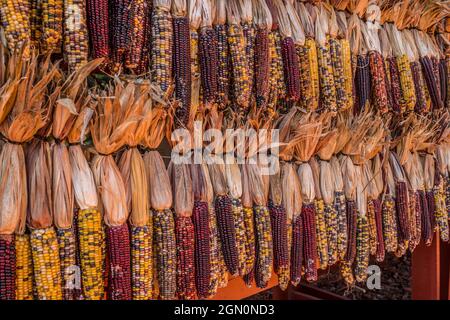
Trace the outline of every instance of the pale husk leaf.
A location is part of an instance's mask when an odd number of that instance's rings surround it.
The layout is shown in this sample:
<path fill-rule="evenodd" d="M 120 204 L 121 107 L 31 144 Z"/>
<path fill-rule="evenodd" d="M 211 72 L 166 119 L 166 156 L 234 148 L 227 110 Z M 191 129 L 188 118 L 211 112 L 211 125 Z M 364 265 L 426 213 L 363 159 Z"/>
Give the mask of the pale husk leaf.
<path fill-rule="evenodd" d="M 243 207 L 249 208 L 253 207 L 253 202 L 250 190 L 250 186 L 248 174 L 248 165 L 244 163 L 241 167 L 242 192 L 243 190 L 241 199 Z"/>
<path fill-rule="evenodd" d="M 240 199 L 242 195 L 242 185 L 241 174 L 239 166 L 236 162 L 231 164 L 226 164 L 225 167 L 226 178 L 229 192 L 231 197 L 235 199 Z"/>
<path fill-rule="evenodd" d="M 194 200 L 203 202 L 207 202 L 208 200 L 208 185 L 207 178 L 209 181 L 209 178 L 205 177 L 205 173 L 203 169 L 201 164 L 192 164 L 190 167 L 191 174 L 192 180 L 192 186 L 194 198 Z"/>
<path fill-rule="evenodd" d="M 267 204 L 265 185 L 265 182 L 260 169 L 258 165 L 254 164 L 249 164 L 247 167 L 247 171 L 249 182 L 249 187 L 251 196 L 254 204 L 258 206 L 266 206 Z"/>
<path fill-rule="evenodd" d="M 282 200 L 283 207 L 285 208 L 289 221 L 292 221 L 294 217 L 298 216 L 301 212 L 302 204 L 302 200 L 301 187 L 299 179 L 294 167 L 292 163 L 282 163 L 282 191 L 283 195 Z"/>
<path fill-rule="evenodd" d="M 270 192 L 270 198 L 275 205 L 281 205 L 282 203 L 282 175 L 280 165 L 281 164 L 277 163 L 277 168 L 275 173 L 271 175 L 270 176 L 269 182 Z"/>
<path fill-rule="evenodd" d="M 355 170 L 355 167 L 350 157 L 346 156 L 342 156 L 340 160 L 343 179 L 344 185 L 344 192 L 347 199 L 352 200 L 356 200 L 356 190 L 357 178 Z"/>
<path fill-rule="evenodd" d="M 383 179 L 383 175 L 381 159 L 380 155 L 377 155 L 373 158 L 372 163 L 372 171 L 376 188 L 377 192 L 377 198 L 382 194 L 384 185 Z"/>
<path fill-rule="evenodd" d="M 169 175 L 171 178 L 174 201 L 173 207 L 176 215 L 182 217 L 191 217 L 193 209 L 194 203 L 194 199 L 192 187 L 192 181 L 190 172 L 188 164 L 175 164 L 171 162 L 168 168 Z"/>
<path fill-rule="evenodd" d="M 315 191 L 314 177 L 313 174 L 312 170 L 309 164 L 307 163 L 303 163 L 299 165 L 298 171 L 298 175 L 301 187 L 301 192 L 302 198 L 304 203 L 308 204 L 313 202 L 316 196 Z"/>
<path fill-rule="evenodd" d="M 356 203 L 358 211 L 358 213 L 362 215 L 362 216 L 366 216 L 367 210 L 367 191 L 365 188 L 365 186 L 367 182 L 365 178 L 364 177 L 363 170 L 362 166 L 355 166 L 355 174 L 357 182 L 356 185 Z"/>
<path fill-rule="evenodd" d="M 151 208 L 157 210 L 161 210 L 168 209 L 172 207 L 172 192 L 171 188 L 170 179 L 163 160 L 159 152 L 155 151 L 150 151 L 144 154 L 144 160 L 148 179 L 149 193 L 149 197 Z"/>
<path fill-rule="evenodd" d="M 322 199 L 322 195 L 320 185 L 320 167 L 319 163 L 315 157 L 312 157 L 309 162 L 308 162 L 311 168 L 313 175 L 314 184 L 315 196 L 316 199 Z"/>
<path fill-rule="evenodd" d="M 329 161 L 320 161 L 320 188 L 323 200 L 325 204 L 332 204 L 334 199 L 334 197 L 335 185 L 333 172 L 331 164 Z"/>
<path fill-rule="evenodd" d="M 341 167 L 340 163 L 337 157 L 333 156 L 330 161 L 330 165 L 331 165 L 334 178 L 334 188 L 336 192 L 344 191 L 344 185 Z"/>
<path fill-rule="evenodd" d="M 434 186 L 435 168 L 435 163 L 433 155 L 430 154 L 426 154 L 424 158 L 424 165 L 423 163 L 424 169 L 424 181 L 426 190 L 432 190 Z"/>
<path fill-rule="evenodd" d="M 228 189 L 226 179 L 225 169 L 225 165 L 222 163 L 216 163 L 208 165 L 208 169 L 210 177 L 214 192 L 215 195 L 224 195 L 228 194 Z"/>

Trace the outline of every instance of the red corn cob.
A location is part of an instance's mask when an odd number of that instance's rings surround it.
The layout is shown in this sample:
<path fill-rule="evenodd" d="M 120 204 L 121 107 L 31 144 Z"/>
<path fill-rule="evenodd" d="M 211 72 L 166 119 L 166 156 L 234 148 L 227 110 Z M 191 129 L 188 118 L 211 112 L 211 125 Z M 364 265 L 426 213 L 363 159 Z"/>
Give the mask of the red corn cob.
<path fill-rule="evenodd" d="M 425 243 L 426 245 L 430 245 L 432 241 L 433 237 L 433 231 L 431 223 L 431 218 L 427 201 L 427 197 L 425 192 L 421 190 L 419 190 L 420 205 L 422 214 L 422 219 L 421 217 L 422 223 L 422 239 Z"/>
<path fill-rule="evenodd" d="M 303 228 L 303 256 L 305 267 L 305 273 L 307 281 L 316 281 L 318 276 L 317 271 L 317 255 L 316 236 L 315 213 L 315 208 L 314 204 L 303 204 L 301 212 L 302 218 Z"/>
<path fill-rule="evenodd" d="M 191 57 L 189 21 L 189 17 L 173 17 L 173 62 L 175 86 L 175 94 L 177 99 L 180 100 L 181 104 L 176 111 L 176 118 L 179 126 L 186 126 L 189 120 L 191 101 Z"/>
<path fill-rule="evenodd" d="M 398 68 L 397 63 L 395 57 L 390 57 L 389 59 L 388 57 L 389 67 L 390 79 L 391 83 L 392 101 L 392 110 L 395 112 L 400 112 L 401 110 L 400 106 L 402 97 L 402 95 L 400 83 L 400 77 Z"/>
<path fill-rule="evenodd" d="M 175 218 L 175 224 L 177 248 L 177 293 L 180 300 L 190 300 L 195 298 L 195 279 L 194 256 L 194 237 L 192 236 L 194 233 L 194 226 L 190 217 L 179 216 Z"/>
<path fill-rule="evenodd" d="M 199 52 L 201 79 L 203 98 L 205 103 L 213 103 L 215 102 L 218 89 L 218 45 L 216 32 L 210 27 L 205 27 L 200 30 L 199 43 Z"/>
<path fill-rule="evenodd" d="M 245 40 L 245 51 L 247 58 L 248 68 L 249 72 L 248 77 L 249 75 L 249 86 L 251 91 L 253 92 L 255 64 L 255 39 L 256 33 L 255 35 L 255 30 L 252 23 L 248 22 L 242 22 L 242 27 L 243 33 Z"/>
<path fill-rule="evenodd" d="M 272 233 L 274 256 L 274 267 L 276 272 L 280 273 L 282 268 L 288 268 L 289 258 L 288 246 L 287 231 L 287 215 L 282 205 L 276 205 L 269 201 L 269 207 L 271 219 Z"/>
<path fill-rule="evenodd" d="M 109 17 L 108 0 L 87 0 L 88 24 L 93 58 L 101 58 L 99 57 L 109 58 L 110 54 L 109 45 Z"/>
<path fill-rule="evenodd" d="M 383 57 L 380 52 L 376 51 L 372 51 L 368 53 L 371 80 L 373 100 L 376 107 L 381 113 L 386 113 L 389 109 L 387 92 L 386 81 L 386 77 Z"/>
<path fill-rule="evenodd" d="M 208 215 L 209 215 L 208 206 L 207 202 L 195 200 L 194 205 L 193 216 L 192 216 L 195 234 L 195 264 L 196 278 L 195 276 L 197 292 L 199 298 L 204 298 L 208 296 L 211 271 L 210 254 L 210 244 L 209 240 L 210 234 Z"/>
<path fill-rule="evenodd" d="M 416 95 L 416 101 L 415 112 L 420 113 L 425 112 L 427 107 L 426 104 L 426 100 L 423 84 L 421 65 L 416 61 L 411 63 L 411 70 L 413 78 Z"/>
<path fill-rule="evenodd" d="M 107 227 L 106 231 L 109 262 L 109 298 L 113 300 L 131 300 L 132 296 L 131 279 L 130 237 L 127 223 L 122 225 L 115 227 Z"/>
<path fill-rule="evenodd" d="M 347 200 L 346 204 L 347 212 L 347 226 L 348 234 L 347 247 L 347 251 L 345 261 L 352 264 L 356 256 L 356 242 L 357 220 L 357 214 L 356 205 L 354 200 Z"/>
<path fill-rule="evenodd" d="M 297 56 L 294 42 L 291 37 L 287 37 L 282 40 L 281 48 L 282 50 L 282 57 L 283 61 L 284 73 L 286 81 L 287 91 L 287 95 L 288 99 L 296 101 L 300 98 L 300 77 L 298 56 Z"/>
<path fill-rule="evenodd" d="M 269 52 L 269 31 L 265 28 L 258 28 L 256 33 L 255 40 L 255 50 L 254 64 L 255 80 L 256 102 L 258 107 L 265 107 L 268 98 L 269 90 L 269 72 L 270 74 L 269 61 L 270 57 Z"/>
<path fill-rule="evenodd" d="M 372 200 L 372 201 L 375 213 L 375 218 L 377 233 L 377 242 L 376 257 L 376 261 L 380 262 L 384 261 L 385 255 L 385 251 L 383 234 L 382 225 L 382 211 L 381 200 L 377 199 Z"/>
<path fill-rule="evenodd" d="M 370 82 L 369 65 L 368 58 L 363 55 L 358 55 L 357 60 L 357 66 L 355 74 L 355 90 L 356 94 L 355 105 L 356 109 L 355 112 L 358 113 L 364 110 L 366 105 L 370 98 Z"/>
<path fill-rule="evenodd" d="M 292 228 L 292 237 L 291 254 L 290 277 L 291 283 L 295 286 L 299 284 L 301 279 L 301 275 L 303 259 L 304 251 L 304 234 L 303 236 L 304 231 L 303 228 L 302 213 L 295 218 Z"/>
<path fill-rule="evenodd" d="M 407 188 L 405 182 L 396 182 L 396 207 L 398 226 L 398 233 L 399 241 L 405 241 L 410 239 L 410 231 L 409 226 L 408 209 Z"/>
<path fill-rule="evenodd" d="M 16 263 L 15 259 L 16 255 L 15 250 L 14 235 L 0 235 L 0 300 L 15 300 L 15 273 Z"/>

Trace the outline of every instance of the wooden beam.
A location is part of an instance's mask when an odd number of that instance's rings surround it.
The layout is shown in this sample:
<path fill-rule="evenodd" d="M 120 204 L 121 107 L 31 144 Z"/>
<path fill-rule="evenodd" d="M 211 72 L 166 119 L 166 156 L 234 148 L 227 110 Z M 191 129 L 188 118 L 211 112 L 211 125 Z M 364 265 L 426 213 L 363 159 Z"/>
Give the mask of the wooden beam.
<path fill-rule="evenodd" d="M 440 242 L 438 233 L 436 233 L 433 241 L 430 246 L 426 246 L 422 242 L 417 246 L 412 255 L 412 265 L 411 277 L 412 299 L 415 300 L 440 300 Z"/>
<path fill-rule="evenodd" d="M 263 289 L 256 287 L 254 282 L 251 287 L 247 287 L 244 282 L 240 277 L 233 278 L 228 281 L 228 285 L 224 288 L 219 289 L 216 295 L 211 298 L 211 300 L 240 300 L 251 296 L 271 288 L 278 285 L 278 281 L 277 277 L 274 273 L 269 282 L 267 287 Z"/>

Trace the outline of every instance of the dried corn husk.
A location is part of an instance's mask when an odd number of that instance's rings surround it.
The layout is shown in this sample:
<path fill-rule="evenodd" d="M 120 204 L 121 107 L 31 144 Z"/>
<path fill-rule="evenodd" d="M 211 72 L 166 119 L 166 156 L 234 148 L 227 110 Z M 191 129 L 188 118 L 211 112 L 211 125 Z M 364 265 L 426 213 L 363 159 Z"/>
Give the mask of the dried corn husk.
<path fill-rule="evenodd" d="M 336 192 L 344 191 L 344 185 L 341 167 L 341 165 L 337 157 L 333 156 L 330 161 L 330 164 L 332 168 L 332 172 L 334 177 L 334 188 Z"/>
<path fill-rule="evenodd" d="M 217 164 L 219 163 L 216 163 L 208 165 L 208 169 L 210 176 L 211 181 L 215 195 L 224 195 L 228 194 L 228 190 L 225 171 L 225 166 L 223 163 Z"/>
<path fill-rule="evenodd" d="M 433 155 L 429 154 L 426 154 L 424 158 L 424 165 L 423 163 L 424 171 L 424 179 L 425 189 L 428 190 L 432 190 L 434 186 L 435 180 L 434 182 L 435 176 L 435 163 Z"/>
<path fill-rule="evenodd" d="M 356 186 L 355 190 L 356 194 L 356 202 L 359 215 L 360 213 L 362 216 L 366 216 L 367 210 L 367 188 L 366 190 L 367 181 L 363 172 L 363 170 L 364 170 L 362 166 L 354 166 L 354 169 L 356 181 Z"/>
<path fill-rule="evenodd" d="M 335 180 L 336 178 L 333 173 L 333 169 L 331 163 L 328 161 L 323 161 L 319 161 L 320 169 L 320 188 L 323 200 L 325 204 L 332 204 L 334 200 L 335 184 Z"/>
<path fill-rule="evenodd" d="M 315 189 L 314 178 L 312 170 L 309 164 L 307 163 L 303 163 L 299 165 L 298 171 L 298 175 L 300 182 L 301 188 L 301 192 L 303 203 L 308 204 L 313 202 L 315 198 Z"/>
<path fill-rule="evenodd" d="M 241 199 L 243 207 L 249 208 L 253 207 L 253 203 L 252 196 L 250 190 L 250 184 L 248 174 L 248 164 L 243 164 L 241 167 L 241 171 L 242 191 L 242 195 Z"/>
<path fill-rule="evenodd" d="M 208 188 L 209 178 L 206 177 L 203 168 L 202 164 L 191 164 L 190 168 L 192 180 L 192 188 L 193 192 L 194 200 L 204 202 L 211 203 L 212 197 L 210 202 L 209 200 L 208 193 Z"/>
<path fill-rule="evenodd" d="M 312 157 L 309 162 L 308 162 L 311 168 L 313 175 L 314 186 L 315 196 L 316 199 L 322 199 L 322 195 L 320 185 L 320 169 L 319 162 L 314 158 L 316 157 Z"/>
<path fill-rule="evenodd" d="M 283 194 L 282 189 L 282 171 L 278 162 L 277 164 L 277 168 L 275 173 L 271 175 L 270 176 L 269 180 L 270 194 L 270 198 L 272 201 L 274 205 L 281 205 L 282 203 Z"/>
<path fill-rule="evenodd" d="M 301 186 L 299 178 L 292 163 L 282 163 L 282 204 L 286 211 L 288 217 L 288 221 L 291 221 L 301 213 L 302 203 L 302 199 Z"/>
<path fill-rule="evenodd" d="M 170 179 L 163 160 L 159 152 L 155 151 L 148 151 L 144 156 L 144 160 L 147 171 L 148 182 L 149 190 L 149 197 L 151 208 L 157 210 L 161 210 L 168 209 L 172 207 L 172 192 L 171 188 Z"/>
<path fill-rule="evenodd" d="M 372 168 L 374 183 L 373 188 L 376 190 L 377 194 L 377 198 L 382 194 L 384 185 L 383 178 L 382 167 L 381 158 L 379 154 L 373 158 L 372 163 Z"/>
<path fill-rule="evenodd" d="M 242 195 L 243 191 L 241 176 L 241 174 L 239 166 L 236 162 L 231 164 L 226 164 L 225 167 L 225 171 L 228 189 L 230 193 L 230 196 L 235 199 L 240 199 Z"/>
<path fill-rule="evenodd" d="M 175 164 L 171 162 L 168 168 L 169 176 L 171 177 L 174 200 L 174 210 L 177 216 L 184 217 L 191 217 L 194 205 L 194 200 L 193 195 L 191 174 L 190 173 L 189 166 L 186 164 Z"/>
<path fill-rule="evenodd" d="M 350 157 L 346 156 L 342 156 L 340 160 L 342 173 L 343 177 L 344 187 L 344 191 L 345 195 L 348 200 L 356 200 L 356 194 L 357 190 L 356 189 L 358 181 L 356 180 L 359 178 L 356 174 L 356 170 L 354 165 Z"/>
<path fill-rule="evenodd" d="M 254 205 L 259 206 L 267 206 L 267 201 L 266 184 L 265 179 L 261 173 L 259 166 L 255 164 L 249 164 L 247 167 L 247 171 L 249 182 L 249 186 L 250 192 Z"/>

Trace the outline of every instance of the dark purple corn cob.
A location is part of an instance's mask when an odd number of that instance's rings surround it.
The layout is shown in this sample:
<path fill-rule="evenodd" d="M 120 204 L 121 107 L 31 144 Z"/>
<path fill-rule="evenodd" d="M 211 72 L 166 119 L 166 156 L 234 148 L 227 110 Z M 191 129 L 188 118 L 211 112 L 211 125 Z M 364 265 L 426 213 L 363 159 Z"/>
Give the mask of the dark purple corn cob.
<path fill-rule="evenodd" d="M 207 202 L 195 200 L 194 205 L 193 214 L 192 218 L 194 226 L 195 238 L 195 249 L 194 253 L 196 278 L 195 279 L 197 291 L 199 298 L 206 298 L 208 295 L 208 291 L 209 287 L 211 270 L 210 255 L 210 244 L 209 240 L 210 234 L 208 215 L 209 215 L 208 206 Z"/>
<path fill-rule="evenodd" d="M 416 101 L 415 112 L 420 113 L 424 112 L 425 109 L 426 111 L 426 101 L 424 89 L 421 84 L 423 79 L 421 79 L 422 75 L 422 72 L 420 64 L 416 61 L 410 64 L 411 66 L 411 70 L 413 78 L 415 91 L 416 93 Z"/>
<path fill-rule="evenodd" d="M 427 198 L 426 194 L 423 190 L 419 190 L 418 192 L 420 201 L 421 212 L 422 214 L 421 218 L 422 230 L 421 235 L 422 233 L 422 239 L 425 243 L 426 245 L 430 245 L 432 241 L 433 237 L 433 232 L 430 213 L 428 207 Z M 433 202 L 434 204 L 434 199 Z"/>
<path fill-rule="evenodd" d="M 287 98 L 291 100 L 296 101 L 300 98 L 300 80 L 299 61 L 297 56 L 294 42 L 291 37 L 287 37 L 283 39 L 281 44 L 284 73 L 286 81 L 287 93 Z"/>
<path fill-rule="evenodd" d="M 305 275 L 307 281 L 316 281 L 318 276 L 317 271 L 317 254 L 316 235 L 315 208 L 314 204 L 303 204 L 301 212 L 302 217 L 303 231 L 303 250 L 305 269 Z"/>
<path fill-rule="evenodd" d="M 264 28 L 258 28 L 256 33 L 255 42 L 255 47 L 254 51 L 255 55 L 254 62 L 255 82 L 256 102 L 258 107 L 265 107 L 268 97 L 270 68 L 269 67 L 269 31 Z"/>
<path fill-rule="evenodd" d="M 357 215 L 356 204 L 354 200 L 346 200 L 347 216 L 347 228 L 348 234 L 347 247 L 347 251 L 345 259 L 348 263 L 353 263 L 356 256 L 356 244 L 357 222 Z"/>
<path fill-rule="evenodd" d="M 447 86 L 448 72 L 446 63 L 445 59 L 441 59 L 439 63 L 439 76 L 440 80 L 441 96 L 441 100 L 444 104 L 445 106 L 445 102 L 447 101 Z"/>
<path fill-rule="evenodd" d="M 408 241 L 410 238 L 410 230 L 408 214 L 409 207 L 407 193 L 407 189 L 406 182 L 397 182 L 396 185 L 396 202 L 395 200 L 396 205 L 398 233 L 399 241 Z"/>
<path fill-rule="evenodd" d="M 276 205 L 269 201 L 269 207 L 271 220 L 272 232 L 273 245 L 274 255 L 274 266 L 276 273 L 282 268 L 287 266 L 289 262 L 288 242 L 287 233 L 287 215 L 282 205 Z"/>
<path fill-rule="evenodd" d="M 204 103 L 215 103 L 218 91 L 218 44 L 216 32 L 210 27 L 205 27 L 200 30 L 199 41 L 199 55 L 200 65 L 201 81 L 203 96 Z"/>
<path fill-rule="evenodd" d="M 0 235 L 0 300 L 16 300 L 15 294 L 16 290 L 15 282 L 16 262 L 15 258 L 16 258 L 14 235 Z"/>
<path fill-rule="evenodd" d="M 194 255 L 194 243 L 195 239 L 194 226 L 191 217 L 179 216 L 175 218 L 175 225 L 177 249 L 177 294 L 179 299 L 184 300 L 191 300 L 195 298 L 196 291 L 195 290 L 195 278 Z"/>
<path fill-rule="evenodd" d="M 114 63 L 118 65 L 122 64 L 129 50 L 135 50 L 135 48 L 130 48 L 130 40 L 131 24 L 132 20 L 130 7 L 131 9 L 132 0 L 116 0 L 110 3 L 110 12 L 112 13 L 110 16 L 111 27 L 110 32 L 112 44 L 113 58 Z"/>
<path fill-rule="evenodd" d="M 292 227 L 292 238 L 291 253 L 290 276 L 290 280 L 293 285 L 299 285 L 301 278 L 302 265 L 303 263 L 304 247 L 303 222 L 302 213 L 295 218 Z"/>
<path fill-rule="evenodd" d="M 437 82 L 438 80 L 435 76 L 434 68 L 432 60 L 427 56 L 419 58 L 422 66 L 426 84 L 432 101 L 433 109 L 442 109 L 443 105 L 440 93 L 440 89 Z"/>
<path fill-rule="evenodd" d="M 402 95 L 400 83 L 400 76 L 397 63 L 395 57 L 391 57 L 387 59 L 389 64 L 391 85 L 392 101 L 392 110 L 395 112 L 400 112 L 401 110 L 400 104 L 401 104 Z"/>
<path fill-rule="evenodd" d="M 383 234 L 382 225 L 382 211 L 381 200 L 379 199 L 376 199 L 372 200 L 374 208 L 375 214 L 375 218 L 377 233 L 377 242 L 376 257 L 376 261 L 380 262 L 384 261 L 385 255 L 385 250 Z"/>
<path fill-rule="evenodd" d="M 369 61 L 367 56 L 361 55 L 357 55 L 357 63 L 355 75 L 355 83 L 356 97 L 355 106 L 356 108 L 355 113 L 359 113 L 363 111 L 370 98 L 371 93 L 371 89 Z"/>
<path fill-rule="evenodd" d="M 228 47 L 227 36 L 227 32 L 226 25 L 221 24 L 213 26 L 217 36 L 218 72 L 218 90 L 217 99 L 220 109 L 224 109 L 228 105 L 229 101 L 230 85 L 230 63 Z"/>

